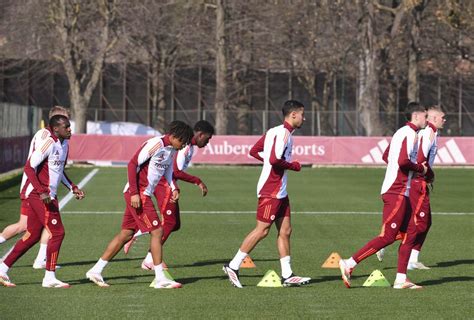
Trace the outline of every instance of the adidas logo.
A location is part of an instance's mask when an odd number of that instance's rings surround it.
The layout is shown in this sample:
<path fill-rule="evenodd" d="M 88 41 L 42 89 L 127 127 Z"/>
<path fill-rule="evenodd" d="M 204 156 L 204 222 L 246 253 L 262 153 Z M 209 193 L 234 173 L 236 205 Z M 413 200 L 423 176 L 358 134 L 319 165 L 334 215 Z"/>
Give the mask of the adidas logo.
<path fill-rule="evenodd" d="M 386 149 L 388 147 L 389 143 L 387 139 L 384 139 L 378 142 L 376 147 L 372 148 L 368 154 L 361 158 L 362 163 L 376 163 L 385 164 L 385 163 L 382 159 L 383 153 Z"/>
<path fill-rule="evenodd" d="M 446 142 L 444 147 L 438 149 L 437 154 L 435 158 L 435 163 L 450 164 L 456 163 L 457 164 L 465 164 L 466 160 L 464 156 L 458 146 L 455 142 L 454 139 L 451 139 Z"/>

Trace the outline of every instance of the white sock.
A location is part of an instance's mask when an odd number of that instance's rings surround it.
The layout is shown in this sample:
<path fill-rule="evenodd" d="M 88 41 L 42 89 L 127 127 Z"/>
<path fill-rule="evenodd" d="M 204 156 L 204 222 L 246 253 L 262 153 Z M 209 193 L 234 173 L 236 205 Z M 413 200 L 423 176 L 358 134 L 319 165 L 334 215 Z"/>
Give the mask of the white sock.
<path fill-rule="evenodd" d="M 155 276 L 155 278 L 157 282 L 166 279 L 166 275 L 165 277 L 163 270 L 163 266 L 162 263 L 158 265 L 156 265 L 154 266 Z"/>
<path fill-rule="evenodd" d="M 280 259 L 282 275 L 283 278 L 289 278 L 292 274 L 291 263 L 290 265 L 291 258 L 290 256 L 286 256 Z"/>
<path fill-rule="evenodd" d="M 3 236 L 0 236 L 0 243 L 4 243 L 6 240 Z"/>
<path fill-rule="evenodd" d="M 4 255 L 4 256 L 0 258 L 0 261 L 4 261 L 7 257 L 13 250 L 15 245 L 13 245 Z"/>
<path fill-rule="evenodd" d="M 354 268 L 357 264 L 357 263 L 353 258 L 352 256 L 351 258 L 344 260 L 346 265 L 350 268 Z"/>
<path fill-rule="evenodd" d="M 5 263 L 1 263 L 0 266 L 0 273 L 6 274 L 8 272 L 9 268 Z"/>
<path fill-rule="evenodd" d="M 248 254 L 244 252 L 243 252 L 239 249 L 238 251 L 232 260 L 229 264 L 230 268 L 234 269 L 235 270 L 239 270 L 240 266 L 242 262 Z"/>
<path fill-rule="evenodd" d="M 406 274 L 401 273 L 397 273 L 396 276 L 395 283 L 401 283 L 405 282 L 407 278 Z"/>
<path fill-rule="evenodd" d="M 101 274 L 103 270 L 108 263 L 108 261 L 106 261 L 100 258 L 91 270 L 94 274 L 95 273 Z"/>
<path fill-rule="evenodd" d="M 153 263 L 153 260 L 151 252 L 148 252 L 144 260 L 146 263 Z"/>
<path fill-rule="evenodd" d="M 42 262 L 46 260 L 47 244 L 44 244 L 40 243 L 40 247 L 38 253 L 38 254 L 35 260 L 37 262 Z"/>
<path fill-rule="evenodd" d="M 55 272 L 56 271 L 50 271 L 46 270 L 45 273 L 45 277 L 43 277 L 47 280 L 51 281 L 56 279 Z"/>
<path fill-rule="evenodd" d="M 134 234 L 133 238 L 134 236 L 135 238 L 149 233 L 150 232 L 143 232 L 140 230 L 139 230 Z"/>
<path fill-rule="evenodd" d="M 409 262 L 418 262 L 418 257 L 420 252 L 418 250 L 412 249 L 411 252 L 409 260 Z"/>

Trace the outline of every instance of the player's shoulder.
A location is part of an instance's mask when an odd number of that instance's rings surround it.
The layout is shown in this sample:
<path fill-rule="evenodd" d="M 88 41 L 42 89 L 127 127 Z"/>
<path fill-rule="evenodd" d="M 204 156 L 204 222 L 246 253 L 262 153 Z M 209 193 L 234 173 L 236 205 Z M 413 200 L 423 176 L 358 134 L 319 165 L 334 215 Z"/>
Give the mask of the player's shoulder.
<path fill-rule="evenodd" d="M 46 128 L 42 128 L 35 133 L 34 137 L 35 141 L 44 140 L 51 137 L 51 132 Z"/>

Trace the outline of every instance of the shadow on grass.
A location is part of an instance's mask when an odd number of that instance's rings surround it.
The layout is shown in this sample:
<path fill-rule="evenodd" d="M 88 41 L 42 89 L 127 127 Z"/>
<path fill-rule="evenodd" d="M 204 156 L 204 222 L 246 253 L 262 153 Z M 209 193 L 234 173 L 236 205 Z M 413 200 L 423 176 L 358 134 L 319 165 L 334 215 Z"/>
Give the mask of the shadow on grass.
<path fill-rule="evenodd" d="M 169 265 L 170 267 L 175 268 L 197 267 L 198 267 L 214 265 L 223 265 L 226 263 L 230 263 L 228 262 L 232 259 L 228 258 L 230 259 L 220 259 L 208 260 L 198 261 L 191 264 L 187 264 Z M 279 261 L 279 259 L 271 258 L 273 259 L 253 259 L 254 262 L 262 262 L 275 261 Z"/>
<path fill-rule="evenodd" d="M 441 284 L 453 282 L 467 282 L 474 281 L 474 277 L 460 276 L 456 277 L 444 277 L 440 279 L 430 280 L 424 281 L 416 284 L 418 284 L 424 286 L 440 285 Z"/>
<path fill-rule="evenodd" d="M 82 266 L 89 265 L 93 266 L 97 261 L 98 260 L 94 260 L 90 261 L 84 261 L 68 262 L 62 263 L 64 262 L 59 262 L 58 264 L 60 268 L 75 266 Z M 119 262 L 143 260 L 143 258 L 123 258 L 119 259 L 114 259 L 110 262 Z M 15 265 L 14 268 L 32 268 L 32 264 L 22 264 L 20 265 Z"/>
<path fill-rule="evenodd" d="M 441 268 L 455 266 L 465 264 L 474 264 L 474 260 L 472 259 L 466 259 L 462 260 L 458 260 L 441 262 L 438 263 L 434 266 L 432 267 Z"/>

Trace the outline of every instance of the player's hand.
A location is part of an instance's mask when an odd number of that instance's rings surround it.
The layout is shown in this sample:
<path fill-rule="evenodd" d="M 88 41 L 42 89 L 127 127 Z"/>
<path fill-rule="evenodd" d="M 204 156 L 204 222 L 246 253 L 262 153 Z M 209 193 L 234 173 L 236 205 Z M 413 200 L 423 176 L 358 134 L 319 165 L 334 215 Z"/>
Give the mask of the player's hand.
<path fill-rule="evenodd" d="M 73 189 L 73 193 L 76 199 L 79 200 L 83 200 L 81 199 L 85 198 L 85 194 L 82 190 L 77 187 L 76 187 L 74 188 Z"/>
<path fill-rule="evenodd" d="M 175 189 L 172 193 L 172 195 L 170 200 L 172 203 L 176 203 L 179 199 L 180 193 L 179 189 Z"/>
<path fill-rule="evenodd" d="M 208 189 L 206 185 L 202 182 L 198 185 L 202 192 L 202 196 L 205 197 L 207 195 L 208 191 Z"/>
<path fill-rule="evenodd" d="M 40 194 L 40 198 L 43 202 L 43 203 L 47 204 L 51 203 L 51 199 L 49 193 L 42 193 Z"/>
<path fill-rule="evenodd" d="M 427 167 L 426 163 L 422 163 L 423 169 L 423 174 L 424 176 L 427 172 L 428 171 L 428 167 Z"/>
<path fill-rule="evenodd" d="M 301 170 L 301 164 L 297 161 L 293 161 L 291 164 L 291 170 L 296 171 L 297 171 L 297 172 Z"/>
<path fill-rule="evenodd" d="M 133 208 L 138 209 L 141 205 L 140 195 L 138 194 L 134 195 L 132 195 L 131 198 L 130 203 Z"/>

